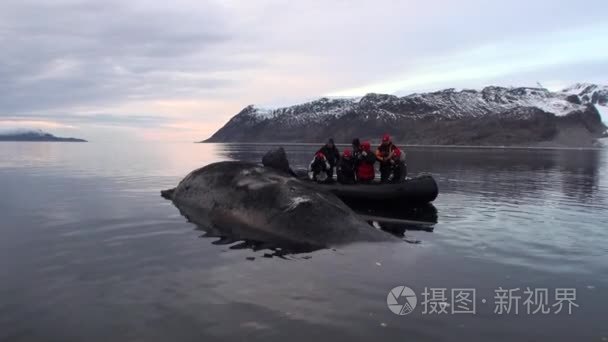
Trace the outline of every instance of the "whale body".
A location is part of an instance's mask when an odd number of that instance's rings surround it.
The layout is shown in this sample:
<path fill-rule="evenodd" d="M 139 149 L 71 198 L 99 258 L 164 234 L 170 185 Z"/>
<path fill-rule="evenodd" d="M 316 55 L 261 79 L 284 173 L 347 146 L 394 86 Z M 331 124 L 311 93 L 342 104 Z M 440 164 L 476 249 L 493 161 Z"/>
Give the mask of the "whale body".
<path fill-rule="evenodd" d="M 215 231 L 246 240 L 259 241 L 270 241 L 279 245 L 304 246 L 314 249 L 341 245 L 349 243 L 375 241 L 395 241 L 396 237 L 374 228 L 361 219 L 334 194 L 316 191 L 289 174 L 282 171 L 252 163 L 237 161 L 226 161 L 208 165 L 192 172 L 183 179 L 176 188 L 162 191 L 163 197 L 171 200 L 184 216 L 204 229 Z"/>

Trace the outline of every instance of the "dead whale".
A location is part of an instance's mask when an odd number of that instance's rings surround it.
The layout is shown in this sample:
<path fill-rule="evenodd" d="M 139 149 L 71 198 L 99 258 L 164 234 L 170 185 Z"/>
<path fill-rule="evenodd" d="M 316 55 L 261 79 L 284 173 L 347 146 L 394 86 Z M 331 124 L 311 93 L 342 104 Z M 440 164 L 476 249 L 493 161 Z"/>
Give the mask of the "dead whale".
<path fill-rule="evenodd" d="M 182 180 L 176 188 L 161 192 L 163 197 L 172 200 L 174 204 L 186 218 L 200 226 L 246 240 L 261 241 L 271 241 L 277 245 L 304 246 L 314 249 L 366 241 L 400 241 L 393 236 L 370 226 L 334 195 L 313 190 L 285 171 L 252 163 L 237 161 L 227 161 L 208 165 L 192 172 Z"/>

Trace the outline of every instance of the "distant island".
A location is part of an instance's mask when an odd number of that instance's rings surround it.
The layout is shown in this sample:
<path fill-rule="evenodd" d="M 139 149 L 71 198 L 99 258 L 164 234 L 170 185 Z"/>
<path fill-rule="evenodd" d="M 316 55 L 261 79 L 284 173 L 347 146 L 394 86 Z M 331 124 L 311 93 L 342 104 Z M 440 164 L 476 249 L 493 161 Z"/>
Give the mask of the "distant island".
<path fill-rule="evenodd" d="M 87 142 L 85 139 L 57 137 L 49 133 L 37 130 L 32 130 L 30 131 L 6 132 L 0 132 L 0 142 L 10 142 L 8 141 L 17 142 Z"/>
<path fill-rule="evenodd" d="M 396 143 L 414 145 L 518 146 L 535 147 L 599 147 L 601 138 L 607 137 L 607 128 L 600 113 L 608 117 L 608 87 L 589 83 L 579 83 L 555 93 L 544 88 L 490 86 L 480 90 L 462 90 L 448 89 L 435 92 L 415 94 L 401 97 L 384 94 L 368 94 L 360 98 L 324 98 L 306 103 L 278 109 L 264 109 L 251 105 L 246 107 L 209 138 L 202 142 L 274 142 L 315 143 L 324 141 L 329 137 L 335 138 L 336 142 L 349 143 L 355 137 L 376 141 L 385 132 L 391 133 Z"/>

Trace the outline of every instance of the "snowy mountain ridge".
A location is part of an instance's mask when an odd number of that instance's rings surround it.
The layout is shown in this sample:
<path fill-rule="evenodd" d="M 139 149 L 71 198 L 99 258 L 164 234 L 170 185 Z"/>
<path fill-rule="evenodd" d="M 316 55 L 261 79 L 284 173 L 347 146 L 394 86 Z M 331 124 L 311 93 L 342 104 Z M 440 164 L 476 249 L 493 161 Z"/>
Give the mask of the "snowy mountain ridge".
<path fill-rule="evenodd" d="M 608 87 L 580 82 L 561 91 L 553 92 L 543 88 L 522 87 L 510 88 L 491 86 L 478 90 L 461 90 L 447 89 L 435 92 L 417 93 L 401 97 L 393 95 L 372 93 L 359 98 L 324 98 L 288 107 L 273 109 L 262 109 L 252 105 L 245 107 L 207 141 L 274 141 L 279 138 L 288 141 L 307 141 L 329 135 L 338 137 L 342 131 L 359 136 L 367 136 L 369 132 L 398 130 L 397 136 L 407 141 L 418 135 L 421 127 L 432 136 L 436 128 L 444 134 L 457 134 L 458 130 L 468 131 L 466 141 L 491 141 L 501 136 L 500 141 L 512 139 L 515 144 L 517 137 L 509 138 L 508 133 L 496 131 L 502 126 L 515 125 L 517 130 L 525 130 L 525 120 L 538 125 L 540 121 L 546 121 L 553 133 L 546 131 L 539 139 L 551 138 L 559 129 L 554 127 L 557 122 L 573 122 L 580 118 L 579 123 L 594 135 L 599 131 L 604 132 L 606 128 L 601 121 L 600 112 L 605 109 L 608 101 Z M 474 126 L 482 121 L 486 132 L 479 138 L 465 124 L 455 130 L 456 122 L 467 123 Z M 459 137 L 454 137 L 445 142 L 459 144 Z M 424 141 L 444 142 L 439 139 L 422 137 Z M 490 124 L 496 126 L 491 134 Z M 447 127 L 451 127 L 448 132 L 443 132 Z M 415 126 L 420 126 L 418 130 L 413 130 Z"/>
<path fill-rule="evenodd" d="M 293 120 L 299 123 L 303 123 L 307 120 L 319 120 L 326 116 L 332 116 L 339 117 L 357 105 L 378 110 L 380 114 L 392 116 L 397 114 L 386 108 L 405 106 L 409 104 L 422 105 L 428 105 L 436 108 L 427 114 L 441 114 L 449 116 L 477 116 L 486 114 L 491 112 L 495 113 L 521 106 L 538 108 L 546 112 L 561 116 L 577 110 L 584 110 L 584 105 L 590 103 L 608 106 L 608 86 L 602 86 L 586 83 L 578 83 L 558 92 L 552 92 L 546 89 L 526 87 L 512 88 L 489 86 L 480 91 L 467 89 L 459 91 L 448 89 L 427 93 L 416 93 L 402 97 L 392 95 L 371 93 L 359 98 L 347 99 L 336 99 L 324 98 L 292 106 L 273 109 L 267 108 L 259 108 L 254 105 L 249 106 L 249 115 L 259 120 L 278 119 L 285 121 Z M 568 99 L 568 95 L 578 95 L 580 103 Z M 285 116 L 290 118 L 281 118 Z"/>
<path fill-rule="evenodd" d="M 561 93 L 572 94 L 579 96 L 583 103 L 591 103 L 597 105 L 608 106 L 608 86 L 605 86 L 588 83 L 577 83 L 561 91 L 563 92 Z"/>

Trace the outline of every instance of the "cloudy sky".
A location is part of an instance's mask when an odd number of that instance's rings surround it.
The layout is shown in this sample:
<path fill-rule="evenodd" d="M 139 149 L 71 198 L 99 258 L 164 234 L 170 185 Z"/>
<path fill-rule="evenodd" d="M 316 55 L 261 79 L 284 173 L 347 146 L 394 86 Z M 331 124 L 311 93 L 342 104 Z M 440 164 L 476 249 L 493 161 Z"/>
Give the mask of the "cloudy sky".
<path fill-rule="evenodd" d="M 296 103 L 323 96 L 356 96 L 371 92 L 403 94 L 452 87 L 480 88 L 490 84 L 510 86 L 536 85 L 537 80 L 550 89 L 558 89 L 578 81 L 607 83 L 608 69 L 608 1 L 514 0 L 504 1 L 472 0 L 335 1 L 197 0 L 149 1 L 129 0 L 1 0 L 0 5 L 0 129 L 17 127 L 38 128 L 58 134 L 82 137 L 93 140 L 130 139 L 192 141 L 206 138 L 246 105 L 278 106 Z"/>

